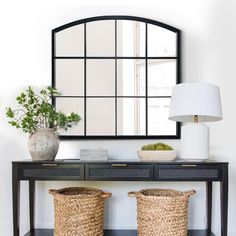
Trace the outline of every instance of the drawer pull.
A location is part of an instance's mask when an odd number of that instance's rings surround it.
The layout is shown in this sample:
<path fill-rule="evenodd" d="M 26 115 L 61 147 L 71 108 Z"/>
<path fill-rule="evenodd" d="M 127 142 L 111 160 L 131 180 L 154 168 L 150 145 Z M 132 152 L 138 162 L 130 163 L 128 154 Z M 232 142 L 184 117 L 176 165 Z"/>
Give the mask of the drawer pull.
<path fill-rule="evenodd" d="M 184 164 L 180 166 L 184 167 L 197 167 L 197 165 L 195 164 Z"/>
<path fill-rule="evenodd" d="M 45 164 L 47 163 L 41 165 L 44 167 L 57 167 L 59 165 L 57 164 L 49 163 Z"/>
<path fill-rule="evenodd" d="M 125 164 L 112 164 L 112 167 L 127 167 L 129 165 Z"/>

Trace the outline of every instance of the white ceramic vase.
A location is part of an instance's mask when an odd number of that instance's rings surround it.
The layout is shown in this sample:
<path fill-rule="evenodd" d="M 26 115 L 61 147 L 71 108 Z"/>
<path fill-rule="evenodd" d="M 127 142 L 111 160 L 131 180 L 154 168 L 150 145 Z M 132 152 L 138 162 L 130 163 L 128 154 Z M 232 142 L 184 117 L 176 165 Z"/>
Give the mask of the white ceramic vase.
<path fill-rule="evenodd" d="M 60 143 L 58 135 L 53 129 L 45 128 L 41 128 L 37 130 L 31 135 L 30 136 L 28 140 L 28 148 L 30 153 L 33 160 L 34 161 L 53 160 L 54 160 L 58 151 L 59 147 L 59 143 Z"/>

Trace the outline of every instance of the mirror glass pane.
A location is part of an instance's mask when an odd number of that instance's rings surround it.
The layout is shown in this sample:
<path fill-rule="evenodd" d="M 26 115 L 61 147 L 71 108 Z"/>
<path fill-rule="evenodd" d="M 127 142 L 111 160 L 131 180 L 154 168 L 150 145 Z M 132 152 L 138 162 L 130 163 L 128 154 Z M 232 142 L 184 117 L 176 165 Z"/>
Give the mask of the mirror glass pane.
<path fill-rule="evenodd" d="M 176 33 L 173 32 L 164 28 L 155 25 L 149 24 L 148 25 L 148 57 L 153 57 L 176 56 L 176 41 L 177 41 L 176 37 Z"/>
<path fill-rule="evenodd" d="M 87 114 L 86 119 L 86 125 L 87 135 L 115 135 L 115 99 L 113 98 L 87 98 L 86 104 L 86 110 Z"/>
<path fill-rule="evenodd" d="M 66 132 L 63 130 L 59 130 L 59 134 L 64 135 L 84 135 L 84 99 L 82 98 L 56 98 L 56 107 L 57 111 L 60 111 L 66 114 L 73 112 L 79 114 L 81 118 L 81 121 L 75 126 L 67 130 L 67 132 Z"/>
<path fill-rule="evenodd" d="M 115 94 L 115 60 L 111 59 L 88 59 L 87 62 L 87 81 L 86 79 L 87 96 L 114 96 Z"/>
<path fill-rule="evenodd" d="M 117 61 L 117 95 L 120 96 L 145 96 L 146 85 L 145 81 L 145 60 L 141 59 L 120 59 L 118 60 Z"/>
<path fill-rule="evenodd" d="M 62 94 L 63 95 L 67 95 L 74 96 L 72 95 L 79 96 L 83 96 L 84 94 L 84 60 L 78 59 L 57 59 L 55 64 L 56 68 L 56 87 Z"/>
<path fill-rule="evenodd" d="M 87 55 L 88 57 L 93 56 L 91 57 L 98 56 L 115 56 L 115 21 L 113 20 L 103 20 L 105 21 L 100 21 L 90 22 L 86 24 L 86 31 Z"/>
<path fill-rule="evenodd" d="M 153 60 L 148 60 L 148 96 L 171 96 L 172 91 L 172 87 L 176 84 L 176 60 L 169 59 L 163 60 L 159 60 L 151 59 Z"/>
<path fill-rule="evenodd" d="M 84 56 L 84 25 L 80 24 L 63 30 L 56 33 L 55 38 L 56 42 L 55 47 L 56 45 L 55 51 L 55 55 L 58 56 Z"/>
<path fill-rule="evenodd" d="M 144 57 L 145 55 L 145 23 L 136 21 L 124 20 L 118 20 L 117 23 L 117 56 L 122 57 Z"/>
<path fill-rule="evenodd" d="M 149 98 L 148 101 L 148 135 L 176 135 L 176 122 L 168 120 L 169 112 L 170 98 Z"/>
<path fill-rule="evenodd" d="M 146 105 L 145 98 L 117 98 L 117 134 L 120 135 L 146 135 Z"/>

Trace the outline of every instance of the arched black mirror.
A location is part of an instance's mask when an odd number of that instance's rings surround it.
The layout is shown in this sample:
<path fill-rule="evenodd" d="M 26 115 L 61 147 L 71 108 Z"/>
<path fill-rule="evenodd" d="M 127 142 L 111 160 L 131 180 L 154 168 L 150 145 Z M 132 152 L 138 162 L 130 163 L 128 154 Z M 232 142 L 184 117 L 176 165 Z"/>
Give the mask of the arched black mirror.
<path fill-rule="evenodd" d="M 54 105 L 63 112 L 78 112 L 82 118 L 80 124 L 66 133 L 60 132 L 61 138 L 81 138 L 85 139 L 98 138 L 126 139 L 161 138 L 179 138 L 179 124 L 168 119 L 169 106 L 172 88 L 175 84 L 180 82 L 180 70 L 181 66 L 180 55 L 180 30 L 168 25 L 148 19 L 130 16 L 101 16 L 76 21 L 57 28 L 52 31 L 52 85 L 62 92 L 62 95 L 53 99 Z"/>

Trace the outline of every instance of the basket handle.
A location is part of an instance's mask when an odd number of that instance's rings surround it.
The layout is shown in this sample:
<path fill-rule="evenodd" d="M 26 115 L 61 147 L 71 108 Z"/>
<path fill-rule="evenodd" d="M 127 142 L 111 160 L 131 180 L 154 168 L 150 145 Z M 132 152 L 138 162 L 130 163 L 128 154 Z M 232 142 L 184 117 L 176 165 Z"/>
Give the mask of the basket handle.
<path fill-rule="evenodd" d="M 107 192 L 103 192 L 100 196 L 105 199 L 111 197 L 112 195 L 112 193 Z"/>
<path fill-rule="evenodd" d="M 129 192 L 128 191 L 128 196 L 131 197 L 137 197 L 137 196 L 139 192 L 133 191 Z"/>
<path fill-rule="evenodd" d="M 53 195 L 53 196 L 58 193 L 58 190 L 54 189 L 49 189 L 48 193 Z"/>
<path fill-rule="evenodd" d="M 195 190 L 192 190 L 184 192 L 185 195 L 189 197 L 192 195 L 193 195 L 197 192 Z"/>

